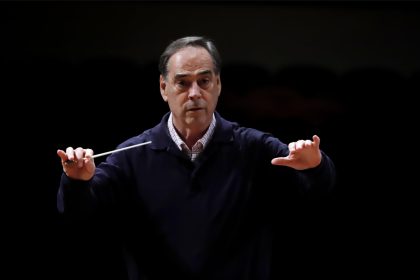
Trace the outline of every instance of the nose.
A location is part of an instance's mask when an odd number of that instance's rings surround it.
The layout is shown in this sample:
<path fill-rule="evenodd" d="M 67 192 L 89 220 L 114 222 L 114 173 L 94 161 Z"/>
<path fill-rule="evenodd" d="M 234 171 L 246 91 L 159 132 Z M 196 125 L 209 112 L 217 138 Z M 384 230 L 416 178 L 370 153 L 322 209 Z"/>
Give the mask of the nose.
<path fill-rule="evenodd" d="M 191 99 L 195 99 L 201 97 L 200 88 L 198 84 L 196 83 L 198 82 L 193 82 L 190 88 L 189 87 L 189 92 L 188 97 Z"/>

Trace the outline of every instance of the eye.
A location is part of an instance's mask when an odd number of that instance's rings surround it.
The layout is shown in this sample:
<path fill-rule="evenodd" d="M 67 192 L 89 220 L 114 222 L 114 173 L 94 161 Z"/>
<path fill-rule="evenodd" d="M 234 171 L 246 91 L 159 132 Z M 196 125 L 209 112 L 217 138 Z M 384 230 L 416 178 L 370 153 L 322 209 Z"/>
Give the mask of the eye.
<path fill-rule="evenodd" d="M 179 81 L 175 81 L 177 82 L 175 83 L 177 87 L 182 88 L 184 88 L 188 86 L 186 81 L 182 80 L 177 80 Z"/>
<path fill-rule="evenodd" d="M 210 79 L 208 78 L 204 78 L 199 80 L 199 85 L 202 87 L 207 87 L 210 83 Z"/>

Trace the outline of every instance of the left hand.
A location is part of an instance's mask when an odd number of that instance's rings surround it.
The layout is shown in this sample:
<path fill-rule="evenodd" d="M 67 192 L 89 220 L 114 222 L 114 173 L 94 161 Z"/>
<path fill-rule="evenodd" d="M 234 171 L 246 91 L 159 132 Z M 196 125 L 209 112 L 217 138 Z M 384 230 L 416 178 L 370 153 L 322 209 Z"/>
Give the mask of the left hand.
<path fill-rule="evenodd" d="M 318 166 L 321 162 L 322 157 L 321 152 L 319 148 L 320 142 L 320 138 L 316 135 L 313 136 L 313 141 L 309 140 L 299 140 L 296 142 L 292 142 L 288 145 L 289 149 L 289 155 L 285 157 L 279 157 L 272 159 L 271 164 L 276 165 L 285 166 L 293 168 L 297 170 L 302 170 Z"/>

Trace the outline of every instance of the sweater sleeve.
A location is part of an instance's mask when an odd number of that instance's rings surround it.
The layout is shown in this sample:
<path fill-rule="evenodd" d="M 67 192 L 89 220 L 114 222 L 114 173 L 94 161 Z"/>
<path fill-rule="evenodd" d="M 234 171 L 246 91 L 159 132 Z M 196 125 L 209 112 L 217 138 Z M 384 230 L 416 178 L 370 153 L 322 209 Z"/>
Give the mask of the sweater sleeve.
<path fill-rule="evenodd" d="M 300 171 L 296 171 L 300 180 L 300 184 L 303 188 L 304 193 L 311 195 L 321 195 L 330 192 L 334 187 L 336 180 L 336 173 L 335 166 L 332 160 L 328 156 L 328 155 L 321 150 L 322 158 L 321 163 L 316 167 Z"/>
<path fill-rule="evenodd" d="M 119 197 L 119 193 L 123 191 L 121 186 L 126 185 L 120 170 L 116 165 L 108 162 L 101 163 L 96 169 L 94 177 L 88 181 L 76 180 L 72 179 L 63 173 L 61 179 L 59 189 L 57 195 L 57 207 L 60 212 L 71 216 L 84 217 L 88 217 L 111 209 L 118 204 Z"/>
<path fill-rule="evenodd" d="M 60 184 L 57 195 L 57 207 L 60 212 L 66 214 L 71 215 L 82 216 L 92 214 L 94 213 L 97 207 L 97 203 L 96 198 L 92 190 L 92 180 L 88 181 L 76 180 L 72 179 L 63 172 L 61 179 Z"/>
<path fill-rule="evenodd" d="M 310 196 L 316 196 L 329 193 L 334 187 L 336 180 L 336 172 L 334 163 L 328 155 L 321 150 L 322 157 L 321 162 L 319 165 L 313 168 L 302 170 L 296 170 L 292 168 L 286 167 L 275 166 L 271 169 L 279 175 L 277 177 L 280 182 L 285 173 L 289 173 L 292 183 L 297 187 L 299 192 L 302 194 Z M 273 157 L 287 156 L 289 152 L 288 146 L 275 137 L 269 134 L 263 134 L 261 135 L 263 160 L 270 162 Z M 287 172 L 280 172 L 280 170 L 284 170 L 285 168 Z"/>

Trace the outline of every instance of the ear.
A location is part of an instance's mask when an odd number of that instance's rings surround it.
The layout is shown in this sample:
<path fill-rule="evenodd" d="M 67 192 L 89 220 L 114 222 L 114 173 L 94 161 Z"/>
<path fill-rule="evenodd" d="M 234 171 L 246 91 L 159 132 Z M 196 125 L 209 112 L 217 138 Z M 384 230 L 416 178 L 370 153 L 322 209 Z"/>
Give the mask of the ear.
<path fill-rule="evenodd" d="M 159 80 L 160 88 L 160 92 L 162 97 L 165 102 L 167 102 L 168 99 L 166 91 L 165 92 L 166 86 L 166 82 L 163 76 L 161 74 L 160 77 L 160 82 Z"/>
<path fill-rule="evenodd" d="M 220 96 L 222 86 L 221 81 L 220 75 L 221 74 L 217 75 L 216 80 L 216 84 L 218 88 L 218 96 Z"/>

